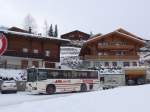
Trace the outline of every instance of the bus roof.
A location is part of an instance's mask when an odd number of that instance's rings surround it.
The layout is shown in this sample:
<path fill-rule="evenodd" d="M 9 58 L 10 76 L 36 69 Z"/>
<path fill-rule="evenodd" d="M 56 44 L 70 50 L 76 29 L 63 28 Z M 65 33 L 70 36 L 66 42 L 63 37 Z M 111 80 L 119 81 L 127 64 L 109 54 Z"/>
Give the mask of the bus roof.
<path fill-rule="evenodd" d="M 50 68 L 42 68 L 30 67 L 32 68 L 27 68 L 29 69 L 36 68 L 34 69 L 39 69 L 52 70 L 57 70 L 64 71 L 62 70 L 69 71 L 97 71 L 99 70 L 95 70 L 83 69 L 62 69 Z"/>

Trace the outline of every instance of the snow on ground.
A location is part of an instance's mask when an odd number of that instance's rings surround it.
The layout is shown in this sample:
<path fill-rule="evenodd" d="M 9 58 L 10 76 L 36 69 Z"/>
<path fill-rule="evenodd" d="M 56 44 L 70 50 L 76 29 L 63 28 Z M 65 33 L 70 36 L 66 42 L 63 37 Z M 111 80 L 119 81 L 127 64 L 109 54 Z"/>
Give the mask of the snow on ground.
<path fill-rule="evenodd" d="M 149 112 L 150 110 L 149 106 L 150 98 L 150 85 L 142 85 L 144 86 L 139 86 L 131 87 L 133 86 L 127 87 L 122 87 L 114 89 L 107 90 L 101 91 L 90 92 L 86 93 L 79 93 L 67 96 L 68 97 L 59 97 L 51 99 L 49 98 L 42 98 L 39 100 L 35 100 L 22 103 L 5 107 L 0 107 L 0 111 L 3 112 Z M 37 97 L 41 97 L 43 96 L 39 96 Z M 15 99 L 18 100 L 18 99 L 19 98 Z M 49 95 L 52 96 L 54 95 Z"/>
<path fill-rule="evenodd" d="M 0 94 L 0 109 L 3 107 L 12 106 L 17 104 L 21 104 L 25 102 L 41 101 L 43 100 L 55 98 L 68 96 L 73 94 L 62 94 L 48 95 L 34 95 L 27 92 L 19 92 L 16 94 Z"/>

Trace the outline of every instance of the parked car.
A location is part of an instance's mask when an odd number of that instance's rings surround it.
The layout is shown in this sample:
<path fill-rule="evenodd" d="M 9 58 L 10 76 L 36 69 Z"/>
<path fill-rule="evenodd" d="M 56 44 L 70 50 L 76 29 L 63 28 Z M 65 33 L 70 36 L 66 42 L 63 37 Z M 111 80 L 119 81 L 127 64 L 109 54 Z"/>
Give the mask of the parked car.
<path fill-rule="evenodd" d="M 4 81 L 1 86 L 1 92 L 2 94 L 9 93 L 16 93 L 17 91 L 17 86 L 16 81 Z"/>
<path fill-rule="evenodd" d="M 128 81 L 127 79 L 127 85 L 135 85 L 136 84 L 135 80 L 133 80 L 129 79 Z"/>

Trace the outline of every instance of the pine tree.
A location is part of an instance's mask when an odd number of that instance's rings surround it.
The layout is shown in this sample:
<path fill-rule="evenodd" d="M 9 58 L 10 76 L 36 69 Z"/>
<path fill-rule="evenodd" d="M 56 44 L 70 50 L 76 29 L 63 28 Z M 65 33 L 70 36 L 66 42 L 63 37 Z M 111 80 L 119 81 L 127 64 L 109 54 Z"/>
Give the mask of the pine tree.
<path fill-rule="evenodd" d="M 54 36 L 53 33 L 53 28 L 52 23 L 51 25 L 48 32 L 48 36 L 54 37 L 52 36 Z"/>
<path fill-rule="evenodd" d="M 56 23 L 55 28 L 54 37 L 58 37 L 58 30 L 57 25 Z"/>

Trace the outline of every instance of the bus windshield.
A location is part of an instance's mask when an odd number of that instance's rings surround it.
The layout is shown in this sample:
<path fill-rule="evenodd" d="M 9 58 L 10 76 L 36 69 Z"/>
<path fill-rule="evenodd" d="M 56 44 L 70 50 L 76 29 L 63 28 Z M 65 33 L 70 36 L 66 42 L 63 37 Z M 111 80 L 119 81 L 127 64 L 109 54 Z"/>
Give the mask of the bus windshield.
<path fill-rule="evenodd" d="M 37 76 L 36 69 L 28 69 L 27 72 L 27 81 L 30 82 L 35 82 L 37 80 Z"/>

